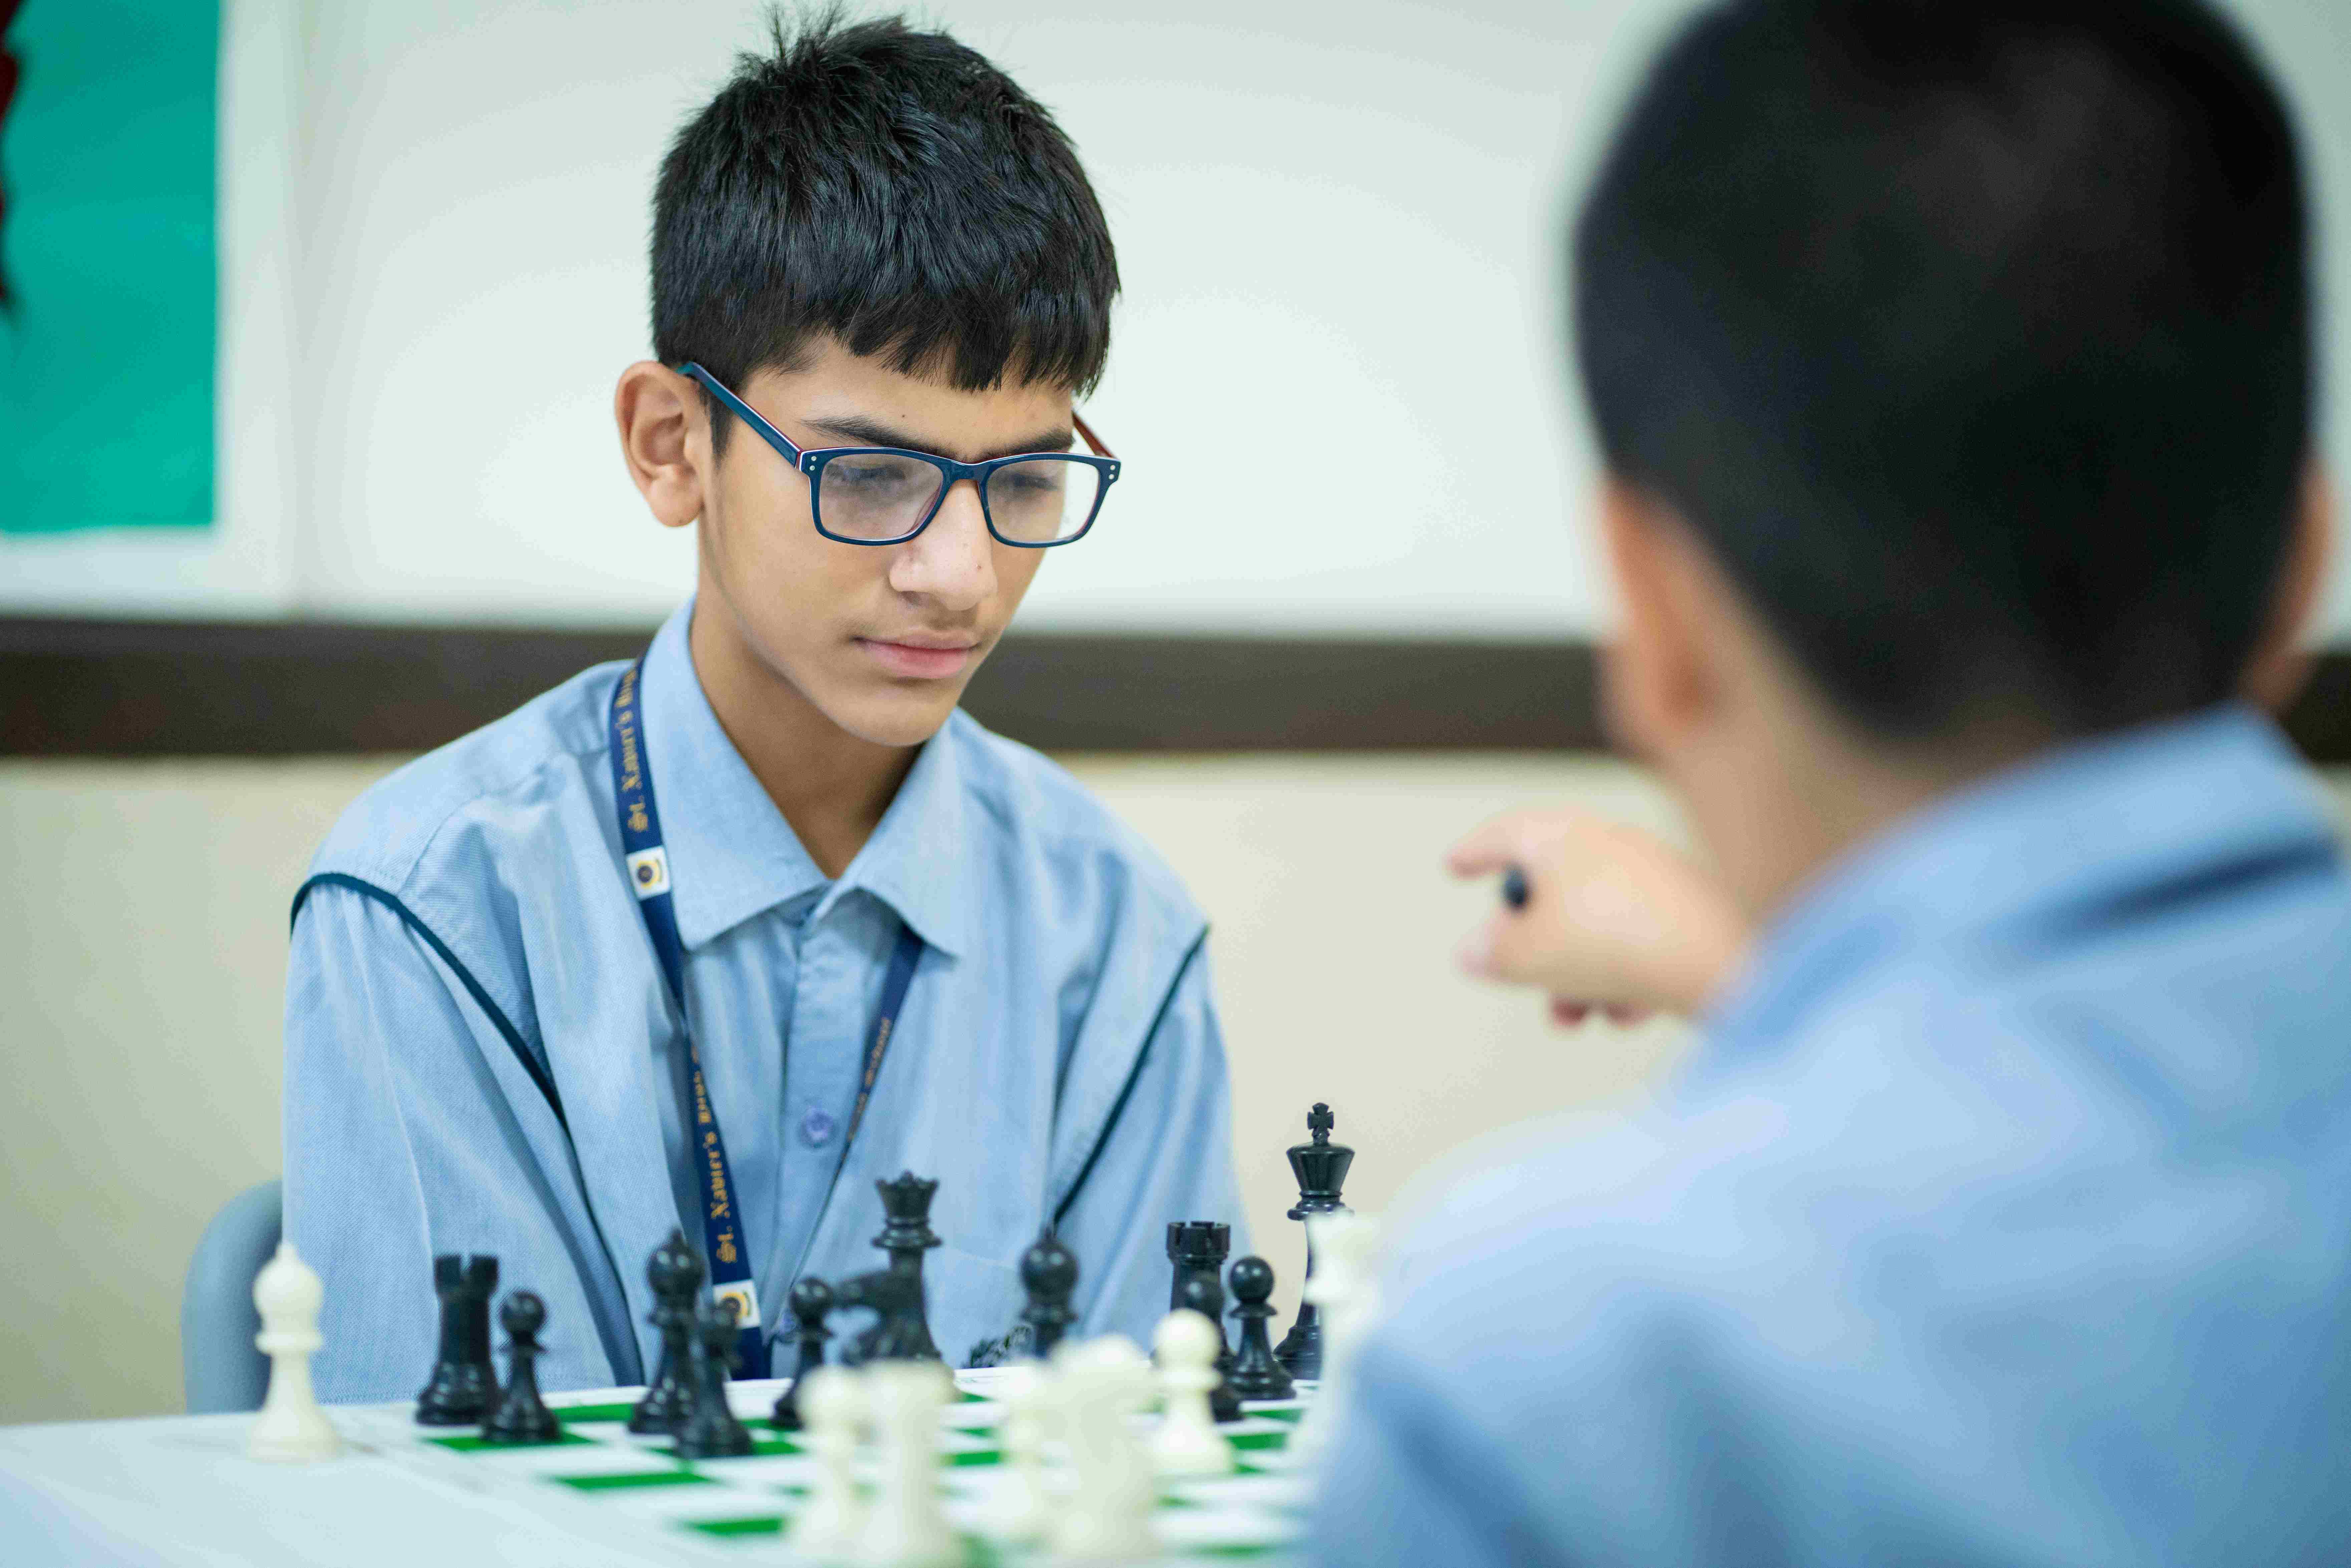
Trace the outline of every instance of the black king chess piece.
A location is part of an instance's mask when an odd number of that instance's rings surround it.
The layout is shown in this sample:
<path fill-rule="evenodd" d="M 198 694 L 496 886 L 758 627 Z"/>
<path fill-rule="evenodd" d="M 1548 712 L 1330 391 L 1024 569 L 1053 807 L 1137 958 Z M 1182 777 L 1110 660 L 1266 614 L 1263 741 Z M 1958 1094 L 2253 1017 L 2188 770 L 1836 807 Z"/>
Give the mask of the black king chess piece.
<path fill-rule="evenodd" d="M 1286 1400 L 1295 1396 L 1292 1379 L 1276 1358 L 1270 1343 L 1268 1322 L 1277 1312 L 1269 1301 L 1275 1283 L 1275 1272 L 1264 1260 L 1252 1256 L 1236 1260 L 1228 1275 L 1231 1294 L 1236 1302 L 1228 1314 L 1240 1322 L 1238 1350 L 1226 1381 L 1238 1398 L 1250 1401 Z"/>
<path fill-rule="evenodd" d="M 680 1458 L 690 1459 L 744 1456 L 753 1451 L 751 1434 L 731 1409 L 727 1388 L 737 1357 L 740 1332 L 735 1304 L 705 1300 L 694 1311 L 689 1345 L 688 1376 L 693 1387 L 693 1406 L 676 1431 L 675 1451 Z"/>
<path fill-rule="evenodd" d="M 924 1251 L 942 1244 L 928 1224 L 928 1211 L 938 1184 L 906 1172 L 894 1180 L 877 1180 L 886 1216 L 884 1228 L 872 1243 L 889 1254 L 888 1267 L 844 1281 L 833 1290 L 836 1306 L 866 1308 L 877 1313 L 876 1321 L 850 1343 L 841 1359 L 852 1366 L 877 1360 L 941 1361 L 927 1323 L 923 1269 Z"/>
<path fill-rule="evenodd" d="M 803 1426 L 796 1399 L 810 1373 L 825 1364 L 825 1343 L 832 1337 L 825 1320 L 834 1304 L 834 1293 L 824 1281 L 810 1276 L 795 1282 L 788 1301 L 796 1324 L 792 1337 L 798 1348 L 798 1363 L 791 1381 L 778 1396 L 771 1414 L 771 1423 L 778 1430 L 797 1431 Z"/>
<path fill-rule="evenodd" d="M 509 1379 L 495 1407 L 484 1424 L 481 1434 L 485 1443 L 500 1446 L 546 1445 L 560 1441 L 564 1434 L 559 1420 L 543 1401 L 536 1381 L 535 1361 L 541 1349 L 537 1337 L 545 1322 L 544 1301 L 532 1291 L 519 1291 L 509 1293 L 500 1307 L 499 1321 L 508 1338 Z"/>
<path fill-rule="evenodd" d="M 1302 1221 L 1313 1215 L 1348 1212 L 1341 1200 L 1342 1187 L 1354 1155 L 1353 1149 L 1329 1141 L 1336 1121 L 1327 1104 L 1319 1103 L 1312 1107 L 1307 1121 L 1312 1142 L 1290 1147 L 1286 1155 L 1301 1190 L 1300 1203 L 1287 1212 L 1288 1218 Z M 1276 1359 L 1293 1378 L 1320 1379 L 1322 1354 L 1321 1329 L 1315 1304 L 1305 1301 L 1290 1328 L 1274 1352 Z M 1311 1280 L 1314 1270 L 1314 1254 L 1310 1232 L 1305 1277 Z"/>
<path fill-rule="evenodd" d="M 693 1408 L 694 1390 L 689 1378 L 690 1346 L 695 1305 L 705 1275 L 699 1254 L 688 1244 L 681 1229 L 675 1229 L 648 1258 L 647 1277 L 655 1302 L 648 1319 L 661 1333 L 662 1352 L 655 1376 L 628 1418 L 627 1430 L 642 1435 L 676 1432 Z"/>
<path fill-rule="evenodd" d="M 498 1275 L 498 1260 L 493 1256 L 445 1254 L 434 1258 L 434 1283 L 442 1312 L 436 1361 L 414 1411 L 416 1423 L 431 1426 L 467 1425 L 481 1422 L 494 1401 L 498 1385 L 490 1348 L 489 1311 Z"/>

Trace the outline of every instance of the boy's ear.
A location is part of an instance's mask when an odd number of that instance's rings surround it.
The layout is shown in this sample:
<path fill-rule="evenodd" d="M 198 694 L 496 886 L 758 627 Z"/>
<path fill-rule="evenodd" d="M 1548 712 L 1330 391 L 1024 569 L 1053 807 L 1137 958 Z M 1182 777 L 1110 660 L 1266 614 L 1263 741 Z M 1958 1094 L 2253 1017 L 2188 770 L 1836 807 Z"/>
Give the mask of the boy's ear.
<path fill-rule="evenodd" d="M 640 361 L 624 370 L 616 387 L 614 409 L 624 460 L 633 480 L 657 520 L 669 528 L 689 526 L 702 515 L 710 448 L 705 413 L 691 382 L 656 361 Z"/>
<path fill-rule="evenodd" d="M 2334 494 L 2330 476 L 2323 464 L 2314 457 L 2306 466 L 2297 513 L 2272 597 L 2265 630 L 2249 659 L 2240 687 L 2243 698 L 2273 713 L 2283 713 L 2299 696 L 2314 662 L 2305 640 L 2325 576 L 2332 548 Z"/>
<path fill-rule="evenodd" d="M 1677 750 L 1717 706 L 1721 673 L 1716 665 L 1722 641 L 1705 622 L 1703 585 L 1695 580 L 1694 544 L 1664 506 L 1619 477 L 1610 476 L 1602 487 L 1599 510 L 1603 534 L 1620 602 L 1622 623 L 1602 664 L 1604 717 L 1614 744 L 1635 756 L 1656 759 Z"/>

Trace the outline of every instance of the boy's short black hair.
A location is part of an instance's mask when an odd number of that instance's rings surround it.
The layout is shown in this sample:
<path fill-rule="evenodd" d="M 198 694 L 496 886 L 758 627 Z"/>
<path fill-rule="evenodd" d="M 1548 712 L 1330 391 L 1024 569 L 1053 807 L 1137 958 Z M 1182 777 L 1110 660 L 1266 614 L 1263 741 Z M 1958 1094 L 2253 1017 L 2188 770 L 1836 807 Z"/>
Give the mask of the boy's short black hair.
<path fill-rule="evenodd" d="M 1886 739 L 1928 738 L 2003 715 L 2079 734 L 2188 710 L 2230 695 L 2265 625 L 2310 449 L 2314 392 L 2304 195 L 2290 117 L 2249 47 L 2210 9 L 2184 0 L 1730 0 L 1698 16 L 1665 51 L 1619 131 L 1574 229 L 1574 316 L 1582 371 L 1608 465 L 1681 515 L 1827 698 Z"/>
<path fill-rule="evenodd" d="M 1118 273 L 1104 216 L 1071 143 L 1048 112 L 986 58 L 943 33 L 915 30 L 896 16 L 848 23 L 832 8 L 794 27 L 774 13 L 771 53 L 741 56 L 732 79 L 681 130 L 659 170 L 650 248 L 654 354 L 673 367 L 693 360 L 737 390 L 758 370 L 792 366 L 821 337 L 912 373 L 943 376 L 962 390 L 983 390 L 1009 379 L 1089 389 L 1103 371 Z"/>

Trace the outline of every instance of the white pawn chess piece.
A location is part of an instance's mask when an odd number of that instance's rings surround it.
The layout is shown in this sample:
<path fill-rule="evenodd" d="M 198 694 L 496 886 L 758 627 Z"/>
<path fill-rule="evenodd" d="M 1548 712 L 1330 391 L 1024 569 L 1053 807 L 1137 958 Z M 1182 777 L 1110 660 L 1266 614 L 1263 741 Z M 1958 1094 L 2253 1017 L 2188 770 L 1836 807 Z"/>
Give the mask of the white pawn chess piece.
<path fill-rule="evenodd" d="M 860 1432 L 865 1419 L 867 1400 L 862 1373 L 849 1368 L 828 1365 L 810 1370 L 796 1401 L 803 1424 L 802 1445 L 819 1465 L 810 1500 L 795 1522 L 788 1542 L 795 1553 L 819 1559 L 844 1560 L 856 1547 L 862 1521 L 862 1506 L 856 1490 L 854 1469 Z"/>
<path fill-rule="evenodd" d="M 1208 1396 L 1220 1378 L 1215 1363 L 1221 1345 L 1217 1326 L 1197 1311 L 1180 1309 L 1164 1317 L 1154 1336 L 1165 1415 L 1149 1445 L 1155 1468 L 1162 1476 L 1214 1475 L 1231 1472 L 1235 1461 L 1231 1444 L 1217 1428 Z"/>
<path fill-rule="evenodd" d="M 1322 1334 L 1322 1375 L 1313 1399 L 1286 1449 L 1293 1458 L 1311 1461 L 1327 1447 L 1337 1416 L 1334 1409 L 1344 1398 L 1356 1349 L 1378 1310 L 1378 1290 L 1371 1261 L 1381 1235 L 1375 1218 L 1343 1210 L 1308 1218 L 1306 1221 L 1315 1267 L 1301 1293 L 1319 1308 Z"/>
<path fill-rule="evenodd" d="M 1077 1482 L 1052 1527 L 1050 1545 L 1055 1558 L 1069 1563 L 1130 1563 L 1160 1555 L 1149 1521 L 1155 1493 L 1149 1461 L 1130 1423 L 1152 1392 L 1153 1375 L 1148 1359 L 1124 1336 L 1113 1335 L 1059 1346 L 1053 1357 L 1058 1426 L 1070 1451 Z"/>
<path fill-rule="evenodd" d="M 938 1482 L 941 1417 L 953 1390 L 948 1375 L 938 1363 L 885 1361 L 873 1364 L 865 1373 L 879 1448 L 878 1490 L 859 1535 L 856 1561 L 872 1568 L 956 1568 L 965 1558 L 941 1509 Z"/>
<path fill-rule="evenodd" d="M 341 1440 L 315 1397 L 308 1359 L 324 1344 L 318 1327 L 324 1290 L 317 1273 L 302 1262 L 291 1243 L 282 1240 L 275 1256 L 256 1275 L 252 1294 L 264 1325 L 255 1343 L 272 1361 L 265 1403 L 248 1437 L 248 1453 L 255 1458 L 276 1462 L 307 1462 L 332 1458 L 341 1450 Z"/>
<path fill-rule="evenodd" d="M 1028 1543 L 1044 1539 L 1051 1515 L 1044 1486 L 1043 1446 L 1052 1391 L 1039 1364 L 1018 1361 L 1001 1368 L 993 1396 L 1005 1410 L 998 1435 L 1004 1461 L 1000 1491 L 991 1510 L 989 1521 L 994 1532 L 1012 1542 Z"/>

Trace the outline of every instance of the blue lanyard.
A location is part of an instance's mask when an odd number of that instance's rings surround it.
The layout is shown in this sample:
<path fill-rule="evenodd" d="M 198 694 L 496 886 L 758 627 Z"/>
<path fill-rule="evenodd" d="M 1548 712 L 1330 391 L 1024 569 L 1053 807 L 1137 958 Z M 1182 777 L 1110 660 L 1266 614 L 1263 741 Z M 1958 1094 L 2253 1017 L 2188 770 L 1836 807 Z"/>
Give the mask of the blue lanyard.
<path fill-rule="evenodd" d="M 616 788 L 624 862 L 644 924 L 679 1015 L 686 1043 L 695 1123 L 701 1149 L 705 1244 L 713 1299 L 735 1302 L 742 1328 L 740 1376 L 758 1379 L 771 1375 L 751 1268 L 737 1227 L 733 1179 L 685 1011 L 684 959 L 641 717 L 642 657 L 618 682 L 611 706 L 609 754 Z M 834 1174 L 836 1182 L 865 1110 L 924 946 L 913 929 L 903 925 L 886 971 L 881 1003 L 856 1101 Z"/>

